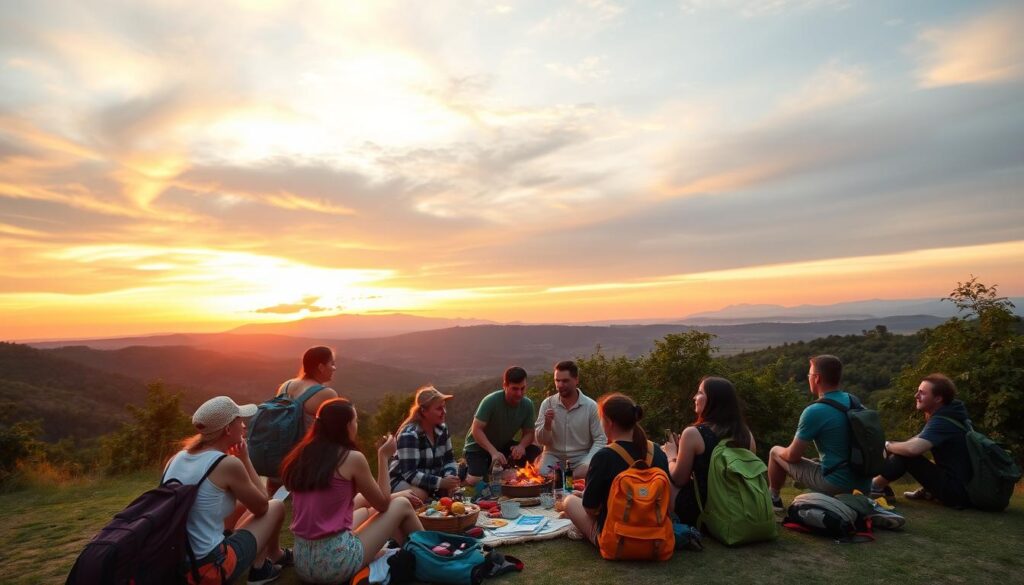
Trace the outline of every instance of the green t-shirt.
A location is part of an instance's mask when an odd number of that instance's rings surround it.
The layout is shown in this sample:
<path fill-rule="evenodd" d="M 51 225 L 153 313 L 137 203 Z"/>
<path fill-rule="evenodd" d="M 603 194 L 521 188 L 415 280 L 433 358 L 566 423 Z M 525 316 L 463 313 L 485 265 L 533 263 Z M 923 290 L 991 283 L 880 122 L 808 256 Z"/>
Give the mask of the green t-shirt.
<path fill-rule="evenodd" d="M 835 467 L 835 470 L 824 478 L 834 485 L 850 490 L 857 489 L 865 493 L 869 492 L 871 478 L 862 477 L 852 472 L 847 465 L 838 466 L 849 458 L 850 438 L 849 424 L 845 414 L 826 404 L 814 403 L 805 408 L 799 420 L 796 437 L 802 441 L 813 442 L 820 455 L 823 471 Z M 836 390 L 825 394 L 823 398 L 829 398 L 845 406 L 850 406 L 850 394 Z"/>
<path fill-rule="evenodd" d="M 509 406 L 505 400 L 504 390 L 498 390 L 486 396 L 480 403 L 474 417 L 481 422 L 486 424 L 484 431 L 488 439 L 495 448 L 500 449 L 515 438 L 517 432 L 521 430 L 525 431 L 534 428 L 535 416 L 532 400 L 524 396 L 517 406 Z M 483 451 L 482 447 L 477 444 L 470 428 L 465 441 L 464 451 Z"/>

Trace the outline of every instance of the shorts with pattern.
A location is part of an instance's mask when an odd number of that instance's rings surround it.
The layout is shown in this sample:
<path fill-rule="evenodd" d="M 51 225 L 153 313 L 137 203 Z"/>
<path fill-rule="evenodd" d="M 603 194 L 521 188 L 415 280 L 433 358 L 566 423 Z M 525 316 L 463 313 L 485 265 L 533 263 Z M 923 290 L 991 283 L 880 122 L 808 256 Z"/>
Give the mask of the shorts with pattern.
<path fill-rule="evenodd" d="M 329 583 L 348 582 L 364 565 L 364 552 L 362 543 L 352 531 L 346 530 L 315 540 L 309 540 L 296 536 L 294 540 L 294 565 L 296 572 L 303 581 L 314 583 Z"/>

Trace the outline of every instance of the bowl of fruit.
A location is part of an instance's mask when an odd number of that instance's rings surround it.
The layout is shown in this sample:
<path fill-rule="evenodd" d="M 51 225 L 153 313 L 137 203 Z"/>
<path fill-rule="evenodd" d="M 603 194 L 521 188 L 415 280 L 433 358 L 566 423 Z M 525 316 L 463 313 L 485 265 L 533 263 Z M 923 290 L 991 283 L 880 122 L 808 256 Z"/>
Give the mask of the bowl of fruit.
<path fill-rule="evenodd" d="M 443 497 L 417 509 L 417 513 L 424 529 L 445 532 L 458 533 L 476 525 L 477 520 L 480 510 L 479 506 L 471 503 L 460 501 L 447 497 Z"/>

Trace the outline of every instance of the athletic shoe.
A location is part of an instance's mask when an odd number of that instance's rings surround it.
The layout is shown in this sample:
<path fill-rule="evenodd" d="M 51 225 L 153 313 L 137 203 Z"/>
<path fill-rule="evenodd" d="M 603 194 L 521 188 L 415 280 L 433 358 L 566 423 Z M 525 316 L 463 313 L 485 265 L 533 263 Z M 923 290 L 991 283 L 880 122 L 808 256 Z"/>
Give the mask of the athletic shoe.
<path fill-rule="evenodd" d="M 923 501 L 932 500 L 933 496 L 927 491 L 922 487 L 916 490 L 912 491 L 907 491 L 903 493 L 904 497 L 910 500 Z"/>
<path fill-rule="evenodd" d="M 873 527 L 889 530 L 899 530 L 905 525 L 906 521 L 904 517 L 893 512 L 875 509 L 877 510 L 869 516 Z"/>
<path fill-rule="evenodd" d="M 870 497 L 873 499 L 881 498 L 885 498 L 891 500 L 895 499 L 895 494 L 890 485 L 886 485 L 883 489 L 878 489 L 873 483 L 872 485 Z"/>
<path fill-rule="evenodd" d="M 248 579 L 249 585 L 261 585 L 275 580 L 280 576 L 281 568 L 273 563 L 267 558 L 261 568 L 250 568 Z"/>

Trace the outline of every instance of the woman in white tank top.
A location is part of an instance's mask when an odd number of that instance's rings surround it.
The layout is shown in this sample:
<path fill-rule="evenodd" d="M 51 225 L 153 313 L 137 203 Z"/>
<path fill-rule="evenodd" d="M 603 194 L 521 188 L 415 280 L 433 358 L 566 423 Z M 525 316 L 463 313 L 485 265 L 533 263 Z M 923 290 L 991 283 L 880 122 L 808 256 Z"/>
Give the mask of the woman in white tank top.
<path fill-rule="evenodd" d="M 279 548 L 278 539 L 284 515 L 283 502 L 270 500 L 249 460 L 244 419 L 256 414 L 256 406 L 251 404 L 240 406 L 226 396 L 218 396 L 209 400 L 197 409 L 191 420 L 199 433 L 184 441 L 183 449 L 170 459 L 164 473 L 164 480 L 174 478 L 185 484 L 196 484 L 212 465 L 217 465 L 200 487 L 186 523 L 189 541 L 197 560 L 199 581 L 195 581 L 192 571 L 188 571 L 188 582 L 198 584 L 232 582 L 244 572 L 249 571 L 248 583 L 257 585 L 276 579 L 282 568 L 277 564 L 291 564 L 292 552 Z M 240 508 L 244 509 L 239 520 L 231 525 L 226 525 L 226 520 L 235 517 Z M 226 539 L 224 529 L 234 530 Z"/>

